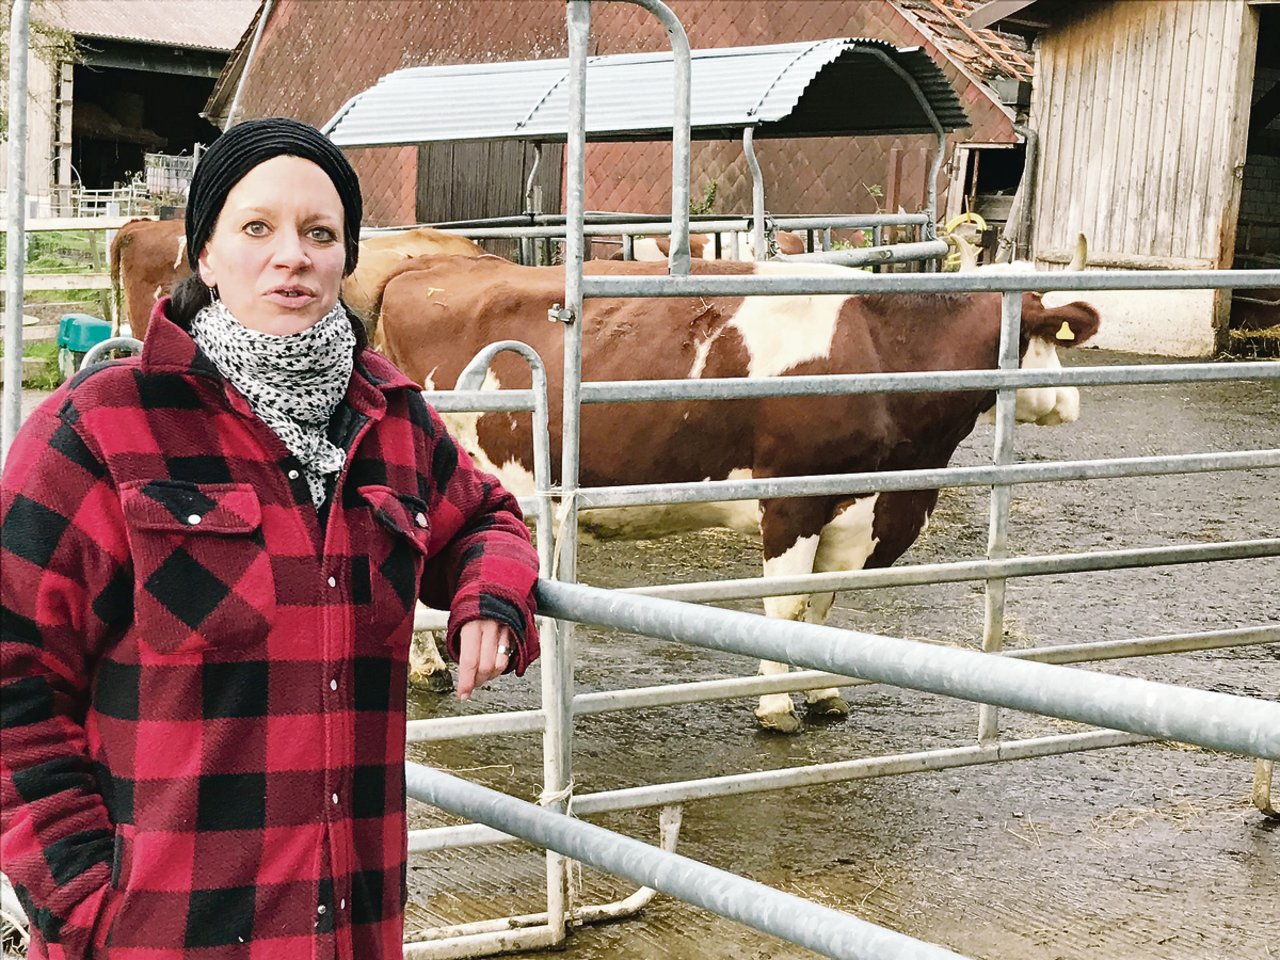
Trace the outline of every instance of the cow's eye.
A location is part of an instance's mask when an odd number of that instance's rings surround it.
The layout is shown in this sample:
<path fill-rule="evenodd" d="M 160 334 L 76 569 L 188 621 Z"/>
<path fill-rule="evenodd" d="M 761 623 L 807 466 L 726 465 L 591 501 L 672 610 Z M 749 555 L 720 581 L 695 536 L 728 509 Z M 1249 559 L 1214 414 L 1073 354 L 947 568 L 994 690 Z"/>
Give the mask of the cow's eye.
<path fill-rule="evenodd" d="M 268 227 L 263 221 L 252 221 L 244 226 L 244 232 L 253 237 L 264 237 L 268 232 Z"/>

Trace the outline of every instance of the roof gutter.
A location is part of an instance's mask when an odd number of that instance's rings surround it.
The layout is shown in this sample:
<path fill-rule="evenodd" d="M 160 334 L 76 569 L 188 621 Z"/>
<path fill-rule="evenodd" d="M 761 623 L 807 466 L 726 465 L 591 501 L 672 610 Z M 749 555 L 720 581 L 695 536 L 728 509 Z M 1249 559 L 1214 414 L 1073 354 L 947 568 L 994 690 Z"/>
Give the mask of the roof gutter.
<path fill-rule="evenodd" d="M 248 52 L 244 66 L 241 71 L 232 103 L 229 109 L 224 130 L 234 125 L 246 79 L 253 62 L 267 22 L 275 5 L 275 0 L 264 0 L 264 4 L 260 13 L 255 33 Z"/>

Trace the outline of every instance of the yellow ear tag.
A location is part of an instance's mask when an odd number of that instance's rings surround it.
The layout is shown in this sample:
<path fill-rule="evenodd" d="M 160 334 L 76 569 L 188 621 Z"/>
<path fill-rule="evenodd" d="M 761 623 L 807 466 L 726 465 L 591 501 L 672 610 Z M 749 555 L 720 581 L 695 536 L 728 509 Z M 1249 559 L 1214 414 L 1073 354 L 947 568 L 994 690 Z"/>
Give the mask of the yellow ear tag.
<path fill-rule="evenodd" d="M 1072 341 L 1076 339 L 1075 335 L 1067 321 L 1064 321 L 1054 337 L 1060 341 Z"/>

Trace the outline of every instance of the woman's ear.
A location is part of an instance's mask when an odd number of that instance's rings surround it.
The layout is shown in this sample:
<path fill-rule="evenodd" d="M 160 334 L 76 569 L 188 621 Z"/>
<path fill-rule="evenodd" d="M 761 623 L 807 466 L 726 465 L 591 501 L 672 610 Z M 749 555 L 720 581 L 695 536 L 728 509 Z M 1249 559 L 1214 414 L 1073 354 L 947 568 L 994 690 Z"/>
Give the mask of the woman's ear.
<path fill-rule="evenodd" d="M 197 261 L 197 271 L 202 281 L 207 287 L 212 288 L 217 285 L 214 272 L 208 261 L 208 249 L 206 245 L 206 249 L 199 254 Z"/>

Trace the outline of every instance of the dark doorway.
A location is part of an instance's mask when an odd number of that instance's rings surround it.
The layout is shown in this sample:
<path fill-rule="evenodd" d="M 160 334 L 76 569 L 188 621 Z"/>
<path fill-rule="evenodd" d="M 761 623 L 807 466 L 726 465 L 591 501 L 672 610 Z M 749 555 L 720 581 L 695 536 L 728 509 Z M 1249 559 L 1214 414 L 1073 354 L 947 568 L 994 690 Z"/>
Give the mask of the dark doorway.
<path fill-rule="evenodd" d="M 199 117 L 215 82 L 212 78 L 101 66 L 77 65 L 73 70 L 72 163 L 85 189 L 106 189 L 125 183 L 144 169 L 144 153 L 190 153 L 195 142 L 208 143 L 219 134 L 216 127 Z"/>

